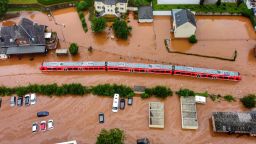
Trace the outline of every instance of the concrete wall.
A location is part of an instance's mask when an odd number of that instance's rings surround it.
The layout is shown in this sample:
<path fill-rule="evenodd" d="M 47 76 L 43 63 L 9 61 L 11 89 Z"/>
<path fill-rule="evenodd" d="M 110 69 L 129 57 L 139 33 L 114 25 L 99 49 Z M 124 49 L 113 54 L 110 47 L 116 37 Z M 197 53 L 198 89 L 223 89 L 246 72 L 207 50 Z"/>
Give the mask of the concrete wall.
<path fill-rule="evenodd" d="M 171 16 L 172 15 L 172 11 L 153 11 L 153 15 L 156 16 Z"/>

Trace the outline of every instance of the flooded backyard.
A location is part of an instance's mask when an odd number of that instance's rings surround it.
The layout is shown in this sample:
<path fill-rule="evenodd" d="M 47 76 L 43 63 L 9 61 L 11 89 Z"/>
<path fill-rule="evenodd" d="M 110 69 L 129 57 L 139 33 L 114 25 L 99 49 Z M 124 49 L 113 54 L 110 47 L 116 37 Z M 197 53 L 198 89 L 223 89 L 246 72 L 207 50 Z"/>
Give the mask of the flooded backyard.
<path fill-rule="evenodd" d="M 255 48 L 255 40 L 256 36 L 249 20 L 240 16 L 224 17 L 201 16 L 197 17 L 197 22 L 198 28 L 196 34 L 198 39 L 198 43 L 194 45 L 189 44 L 186 39 L 179 40 L 173 39 L 170 33 L 171 25 L 169 16 L 158 16 L 154 17 L 154 23 L 150 24 L 140 24 L 134 19 L 132 14 L 129 15 L 129 25 L 132 26 L 132 34 L 127 41 L 114 39 L 109 38 L 114 34 L 108 27 L 103 34 L 94 34 L 90 28 L 90 23 L 88 19 L 89 14 L 85 12 L 87 23 L 89 29 L 87 33 L 84 33 L 77 12 L 71 8 L 53 12 L 54 18 L 40 12 L 22 12 L 21 17 L 0 23 L 3 26 L 8 26 L 19 22 L 22 16 L 31 19 L 39 24 L 43 24 L 48 26 L 48 30 L 57 32 L 60 40 L 60 48 L 68 48 L 71 42 L 76 42 L 80 46 L 78 55 L 74 57 L 69 56 L 57 57 L 54 51 L 50 51 L 46 56 L 42 55 L 31 55 L 19 57 L 12 57 L 5 61 L 0 61 L 0 85 L 11 86 L 19 86 L 36 83 L 46 84 L 51 83 L 81 83 L 85 85 L 95 85 L 105 83 L 112 83 L 123 84 L 131 86 L 138 85 L 143 85 L 149 87 L 160 85 L 167 86 L 174 90 L 182 88 L 188 88 L 200 92 L 207 91 L 211 93 L 226 95 L 231 94 L 238 98 L 250 93 L 255 93 L 256 89 L 256 74 L 256 58 L 254 58 L 252 48 Z M 213 111 L 244 111 L 239 102 L 229 103 L 224 102 L 218 103 L 214 103 L 209 99 L 208 105 L 198 105 L 199 129 L 195 131 L 185 131 L 181 129 L 180 106 L 178 97 L 174 96 L 164 101 L 165 105 L 165 128 L 161 130 L 148 129 L 148 101 L 160 101 L 157 99 L 142 100 L 136 97 L 134 105 L 126 108 L 126 110 L 116 114 L 111 113 L 111 105 L 112 99 L 108 98 L 97 97 L 90 95 L 83 97 L 70 97 L 52 98 L 40 97 L 38 104 L 32 107 L 24 108 L 9 108 L 9 98 L 5 97 L 0 113 L 0 133 L 1 144 L 14 143 L 39 143 L 46 144 L 75 139 L 82 144 L 88 144 L 95 143 L 96 138 L 101 128 L 111 128 L 118 127 L 125 130 L 127 136 L 126 143 L 133 143 L 137 138 L 144 137 L 149 137 L 153 144 L 172 143 L 194 143 L 198 144 L 213 143 L 229 143 L 240 144 L 242 143 L 251 144 L 255 142 L 255 138 L 244 136 L 217 135 L 212 132 L 211 124 L 209 120 Z M 162 75 L 139 74 L 102 72 L 67 72 L 43 73 L 39 70 L 39 66 L 44 61 L 118 61 L 152 63 L 169 63 L 173 64 L 239 71 L 242 77 L 242 81 L 236 82 L 190 78 L 185 77 Z M 50 115 L 56 122 L 56 128 L 48 132 L 40 132 L 34 135 L 31 134 L 31 126 L 32 122 L 42 120 L 36 118 L 33 114 L 41 110 L 47 110 L 52 114 Z M 238 53 L 237 60 L 234 62 L 176 54 L 168 53 L 164 45 L 164 39 L 171 39 L 171 48 L 176 51 L 196 53 L 226 57 L 231 57 L 235 49 Z M 106 118 L 106 123 L 102 125 L 97 124 L 97 114 L 104 111 Z M 87 50 L 91 45 L 93 49 L 92 53 Z M 96 105 L 100 106 L 93 108 Z"/>

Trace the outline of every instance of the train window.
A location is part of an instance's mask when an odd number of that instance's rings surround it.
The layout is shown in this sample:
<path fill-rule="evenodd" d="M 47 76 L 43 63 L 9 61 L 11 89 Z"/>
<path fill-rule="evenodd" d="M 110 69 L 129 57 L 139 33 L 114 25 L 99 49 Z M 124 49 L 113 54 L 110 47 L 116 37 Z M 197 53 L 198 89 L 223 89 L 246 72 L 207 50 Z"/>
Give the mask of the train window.
<path fill-rule="evenodd" d="M 145 70 L 140 70 L 140 72 L 145 72 Z"/>
<path fill-rule="evenodd" d="M 203 74 L 202 73 L 201 77 L 207 77 L 207 75 Z"/>
<path fill-rule="evenodd" d="M 225 76 L 224 79 L 228 79 L 229 78 Z"/>
<path fill-rule="evenodd" d="M 175 74 L 180 74 L 180 72 L 175 72 Z"/>
<path fill-rule="evenodd" d="M 52 68 L 48 68 L 48 70 L 52 70 Z"/>
<path fill-rule="evenodd" d="M 58 70 L 61 70 L 61 68 L 58 68 Z"/>
<path fill-rule="evenodd" d="M 73 70 L 78 70 L 78 68 L 73 68 Z"/>
<path fill-rule="evenodd" d="M 72 68 L 68 68 L 68 70 L 72 70 Z"/>

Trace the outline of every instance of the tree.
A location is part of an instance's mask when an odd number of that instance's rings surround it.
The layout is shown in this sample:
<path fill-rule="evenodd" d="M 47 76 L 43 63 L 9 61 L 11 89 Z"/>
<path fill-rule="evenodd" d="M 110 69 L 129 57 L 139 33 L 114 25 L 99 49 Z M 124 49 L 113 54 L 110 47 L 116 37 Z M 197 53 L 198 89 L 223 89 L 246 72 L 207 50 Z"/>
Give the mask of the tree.
<path fill-rule="evenodd" d="M 124 138 L 125 136 L 124 131 L 121 130 L 117 128 L 113 129 L 110 129 L 109 131 L 105 129 L 102 129 L 98 137 L 97 138 L 96 144 L 124 144 Z"/>
<path fill-rule="evenodd" d="M 216 5 L 219 6 L 221 5 L 221 0 L 217 0 Z"/>
<path fill-rule="evenodd" d="M 98 32 L 96 33 L 104 31 L 106 27 L 106 19 L 102 17 L 98 17 L 100 18 L 94 18 L 92 21 L 91 27 L 93 32 Z"/>
<path fill-rule="evenodd" d="M 0 17 L 1 17 L 6 13 L 8 8 L 8 4 L 9 0 L 0 0 Z"/>
<path fill-rule="evenodd" d="M 123 39 L 128 39 L 128 35 L 129 35 L 132 29 L 131 27 L 127 25 L 126 21 L 118 19 L 115 19 L 113 26 L 114 34 L 115 32 L 116 37 Z"/>
<path fill-rule="evenodd" d="M 87 10 L 90 6 L 89 2 L 87 1 L 79 1 L 81 2 L 77 3 L 77 9 L 80 11 Z"/>
<path fill-rule="evenodd" d="M 237 0 L 236 3 L 238 8 L 240 5 L 241 3 L 242 5 L 243 1 L 244 0 Z"/>
<path fill-rule="evenodd" d="M 78 45 L 76 43 L 72 43 L 69 48 L 69 51 L 71 55 L 76 55 L 78 52 Z"/>
<path fill-rule="evenodd" d="M 200 0 L 200 4 L 199 2 L 200 5 L 204 5 L 204 1 L 206 0 Z"/>
<path fill-rule="evenodd" d="M 195 35 L 193 35 L 189 37 L 189 42 L 193 44 L 196 43 L 197 43 L 197 39 Z"/>
<path fill-rule="evenodd" d="M 256 96 L 252 94 L 248 95 L 240 99 L 240 100 L 246 108 L 252 108 L 256 106 L 256 102 L 255 99 L 256 101 Z"/>

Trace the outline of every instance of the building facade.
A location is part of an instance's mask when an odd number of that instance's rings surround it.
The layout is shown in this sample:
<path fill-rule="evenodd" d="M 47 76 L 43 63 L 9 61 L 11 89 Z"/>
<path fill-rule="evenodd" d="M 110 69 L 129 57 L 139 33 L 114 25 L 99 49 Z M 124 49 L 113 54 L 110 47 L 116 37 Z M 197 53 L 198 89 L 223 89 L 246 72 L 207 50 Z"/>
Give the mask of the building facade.
<path fill-rule="evenodd" d="M 94 6 L 96 11 L 100 13 L 100 16 L 109 15 L 113 15 L 119 17 L 121 13 L 125 13 L 127 12 L 128 0 L 95 0 Z"/>

